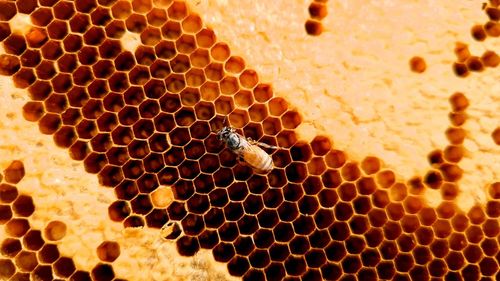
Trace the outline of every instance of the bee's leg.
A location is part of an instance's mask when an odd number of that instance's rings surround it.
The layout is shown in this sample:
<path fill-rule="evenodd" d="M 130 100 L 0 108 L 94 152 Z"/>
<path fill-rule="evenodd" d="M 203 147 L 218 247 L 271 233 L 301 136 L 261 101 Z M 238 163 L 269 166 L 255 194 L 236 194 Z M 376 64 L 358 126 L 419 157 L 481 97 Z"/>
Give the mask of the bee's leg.
<path fill-rule="evenodd" d="M 248 142 L 252 143 L 251 144 L 260 146 L 265 148 L 274 149 L 279 149 L 279 147 L 270 145 L 265 143 L 254 141 L 252 140 Z"/>

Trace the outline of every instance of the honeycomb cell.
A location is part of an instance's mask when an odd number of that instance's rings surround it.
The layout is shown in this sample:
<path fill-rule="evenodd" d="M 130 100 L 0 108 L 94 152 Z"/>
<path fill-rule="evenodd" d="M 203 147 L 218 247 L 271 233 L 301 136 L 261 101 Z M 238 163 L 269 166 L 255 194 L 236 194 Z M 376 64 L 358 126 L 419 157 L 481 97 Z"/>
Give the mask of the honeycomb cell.
<path fill-rule="evenodd" d="M 6 22 L 1 22 L 0 25 L 0 41 L 4 41 L 11 33 L 12 32 L 8 23 Z"/>
<path fill-rule="evenodd" d="M 23 244 L 25 248 L 29 250 L 36 251 L 38 250 L 44 245 L 45 241 L 43 240 L 41 232 L 37 230 L 31 230 L 25 234 L 23 238 Z"/>
<path fill-rule="evenodd" d="M 122 221 L 130 215 L 131 210 L 127 202 L 125 201 L 120 200 L 113 202 L 108 208 L 108 214 L 111 220 L 118 222 Z"/>
<path fill-rule="evenodd" d="M 222 64 L 215 62 L 214 62 L 205 67 L 205 75 L 206 75 L 208 80 L 215 81 L 219 81 L 222 79 L 224 72 L 222 65 Z"/>
<path fill-rule="evenodd" d="M 0 75 L 8 75 L 10 76 L 16 73 L 20 68 L 20 61 L 17 57 L 9 55 L 0 55 Z"/>
<path fill-rule="evenodd" d="M 471 54 L 468 47 L 469 46 L 464 43 L 460 42 L 457 42 L 455 46 L 454 52 L 459 62 L 464 62 Z"/>
<path fill-rule="evenodd" d="M 485 51 L 481 57 L 481 61 L 485 67 L 497 67 L 500 63 L 500 57 L 497 53 L 493 51 L 488 50 L 486 51 Z"/>
<path fill-rule="evenodd" d="M 16 268 L 12 261 L 7 259 L 0 259 L 0 278 L 7 280 L 16 273 Z"/>
<path fill-rule="evenodd" d="M 68 149 L 70 150 L 69 153 L 71 158 L 75 160 L 84 160 L 88 155 L 90 152 L 90 150 L 87 143 L 83 141 L 77 141 Z"/>
<path fill-rule="evenodd" d="M 52 88 L 48 82 L 42 81 L 37 81 L 28 89 L 30 96 L 31 100 L 39 100 L 41 101 L 46 99 L 51 94 Z"/>
<path fill-rule="evenodd" d="M 287 242 L 291 240 L 294 236 L 294 228 L 293 228 L 291 223 L 285 222 L 279 222 L 273 229 L 273 234 L 277 242 Z"/>
<path fill-rule="evenodd" d="M 416 73 L 423 73 L 426 69 L 426 64 L 425 59 L 419 56 L 415 56 L 410 59 L 409 63 L 411 71 L 415 72 Z"/>
<path fill-rule="evenodd" d="M 453 65 L 452 67 L 455 74 L 460 77 L 467 77 L 469 74 L 469 70 L 467 66 L 463 63 L 453 63 Z"/>
<path fill-rule="evenodd" d="M 288 111 L 280 117 L 284 128 L 289 129 L 294 129 L 299 125 L 302 123 L 302 118 L 299 114 L 298 112 L 292 111 Z"/>
<path fill-rule="evenodd" d="M 487 35 L 493 37 L 499 37 L 500 35 L 500 25 L 498 22 L 492 21 L 488 21 L 485 25 L 484 23 L 484 28 Z"/>
<path fill-rule="evenodd" d="M 7 183 L 14 184 L 19 183 L 21 179 L 25 176 L 25 170 L 23 162 L 15 160 L 10 163 L 8 167 L 3 170 L 4 179 Z M 1 195 L 0 199 L 5 202 L 8 202 L 9 198 L 16 198 L 10 196 L 12 193 L 12 189 L 16 188 L 8 185 L 2 185 L 2 189 L 0 189 L 1 193 L 6 195 L 7 199 L 5 201 Z M 28 205 L 26 201 L 26 196 L 23 196 L 24 199 L 20 203 L 19 207 L 22 208 L 26 207 L 28 210 L 30 206 L 24 206 L 25 204 Z M 13 209 L 17 209 L 15 205 Z"/>
<path fill-rule="evenodd" d="M 316 20 L 308 19 L 305 24 L 305 29 L 308 35 L 316 36 L 320 35 L 323 31 L 323 27 L 322 23 Z"/>
<path fill-rule="evenodd" d="M 357 197 L 356 189 L 353 183 L 345 182 L 338 187 L 338 194 L 341 200 L 346 201 L 350 201 Z"/>
<path fill-rule="evenodd" d="M 56 70 L 54 66 L 53 62 L 45 60 L 44 60 L 35 68 L 36 76 L 41 79 L 49 80 L 50 79 L 56 74 Z"/>
<path fill-rule="evenodd" d="M 448 241 L 444 239 L 435 239 L 430 245 L 430 247 L 431 251 L 435 257 L 439 258 L 443 258 L 448 254 L 449 250 L 449 248 Z"/>
<path fill-rule="evenodd" d="M 91 274 L 93 280 L 104 281 L 110 281 L 114 279 L 115 275 L 114 271 L 111 265 L 107 264 L 99 263 L 92 269 Z"/>
<path fill-rule="evenodd" d="M 29 87 L 31 85 L 36 81 L 36 78 L 34 73 L 32 69 L 22 68 L 13 76 L 13 80 L 15 87 L 24 89 Z"/>
<path fill-rule="evenodd" d="M 37 260 L 36 255 L 34 252 L 30 252 L 22 250 L 15 258 L 15 263 L 18 269 L 22 271 L 29 272 L 33 271 L 38 264 Z"/>
<path fill-rule="evenodd" d="M 327 15 L 327 8 L 325 4 L 321 2 L 313 2 L 309 5 L 308 10 L 309 14 L 312 19 L 320 20 L 326 17 Z"/>

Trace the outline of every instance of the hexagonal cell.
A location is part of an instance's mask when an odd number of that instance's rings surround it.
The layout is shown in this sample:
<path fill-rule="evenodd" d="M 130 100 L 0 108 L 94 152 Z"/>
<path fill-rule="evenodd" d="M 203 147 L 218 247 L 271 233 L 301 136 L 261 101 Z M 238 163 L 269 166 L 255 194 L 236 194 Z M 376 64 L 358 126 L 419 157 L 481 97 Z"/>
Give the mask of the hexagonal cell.
<path fill-rule="evenodd" d="M 485 51 L 481 57 L 481 61 L 484 66 L 489 67 L 497 67 L 500 63 L 500 57 L 497 53 L 493 51 L 488 50 L 486 51 Z"/>
<path fill-rule="evenodd" d="M 15 56 L 2 54 L 0 57 L 1 64 L 0 69 L 0 74 L 3 75 L 8 75 L 10 76 L 17 72 L 20 68 L 20 60 Z"/>
<path fill-rule="evenodd" d="M 32 69 L 28 69 L 22 68 L 13 76 L 13 80 L 15 87 L 24 89 L 28 87 L 33 84 L 36 80 L 36 78 Z"/>
<path fill-rule="evenodd" d="M 139 113 L 137 108 L 135 107 L 130 106 L 126 106 L 122 108 L 118 114 L 118 118 L 120 123 L 123 125 L 131 125 L 138 121 L 139 119 Z"/>
<path fill-rule="evenodd" d="M 452 67 L 455 74 L 460 77 L 467 77 L 469 74 L 469 70 L 467 66 L 463 63 L 454 63 Z"/>
<path fill-rule="evenodd" d="M 33 271 L 38 264 L 37 260 L 36 255 L 34 252 L 30 252 L 22 250 L 16 257 L 15 260 L 16 267 L 22 271 L 28 272 Z"/>
<path fill-rule="evenodd" d="M 323 30 L 323 26 L 322 23 L 316 20 L 314 20 L 308 19 L 305 24 L 305 29 L 308 35 L 317 36 L 321 34 Z"/>
<path fill-rule="evenodd" d="M 205 69 L 205 74 L 208 80 L 216 81 L 220 81 L 223 77 L 223 73 L 224 75 L 222 64 L 216 63 L 210 63 Z"/>
<path fill-rule="evenodd" d="M 230 50 L 228 45 L 224 43 L 220 42 L 218 43 L 217 43 L 213 46 L 212 47 L 210 51 L 211 56 L 214 60 L 222 62 L 226 61 L 229 58 L 230 54 Z"/>
<path fill-rule="evenodd" d="M 499 37 L 500 35 L 500 25 L 495 21 L 489 21 L 485 24 L 484 25 L 484 29 L 487 35 L 493 37 Z"/>
<path fill-rule="evenodd" d="M 444 151 L 444 159 L 450 162 L 456 163 L 460 161 L 463 158 L 465 151 L 462 145 L 447 145 Z"/>
<path fill-rule="evenodd" d="M 168 62 L 165 61 L 160 59 L 158 59 L 150 66 L 150 70 L 152 77 L 162 79 L 166 78 L 171 71 L 170 72 L 170 67 L 168 63 Z"/>
<path fill-rule="evenodd" d="M 145 16 L 143 15 L 135 14 L 131 14 L 125 21 L 125 25 L 128 31 L 135 33 L 140 33 L 144 31 L 147 26 L 147 21 Z"/>
<path fill-rule="evenodd" d="M 4 169 L 3 173 L 5 181 L 12 184 L 17 184 L 23 178 L 25 174 L 25 170 L 23 162 L 18 160 L 15 160 L 10 163 L 8 167 Z M 5 202 L 9 202 L 9 199 L 15 198 L 13 190 L 16 188 L 9 185 L 3 184 L 0 190 L 0 199 Z M 17 197 L 17 190 L 16 192 L 15 191 Z"/>
<path fill-rule="evenodd" d="M 11 238 L 7 238 L 2 241 L 2 242 L 0 246 L 0 252 L 3 256 L 11 258 L 13 258 L 21 251 L 22 247 L 21 242 L 17 239 Z"/>
<path fill-rule="evenodd" d="M 123 226 L 126 228 L 131 228 L 144 227 L 145 225 L 143 217 L 141 216 L 132 215 L 132 216 L 127 217 L 123 222 Z"/>
<path fill-rule="evenodd" d="M 128 204 L 128 202 L 120 200 L 113 202 L 108 208 L 108 214 L 111 220 L 115 221 L 116 222 L 120 222 L 122 221 L 130 215 L 131 210 Z"/>
<path fill-rule="evenodd" d="M 225 222 L 223 225 L 218 228 L 219 238 L 220 236 L 221 241 L 230 242 L 234 241 L 239 235 L 240 234 L 236 223 L 234 222 Z"/>
<path fill-rule="evenodd" d="M 13 215 L 11 209 L 8 205 L 0 205 L 0 211 L 2 211 L 1 215 L 0 216 L 0 224 L 4 224 L 11 219 Z"/>
<path fill-rule="evenodd" d="M 111 265 L 107 264 L 99 263 L 92 269 L 91 274 L 93 280 L 108 281 L 110 281 L 114 279 L 115 275 L 114 271 Z"/>
<path fill-rule="evenodd" d="M 190 54 L 196 49 L 196 46 L 195 37 L 191 35 L 187 35 L 185 34 L 176 40 L 176 49 L 181 53 L 189 55 Z"/>
<path fill-rule="evenodd" d="M 29 67 L 34 67 L 40 63 L 41 57 L 40 51 L 36 50 L 31 50 L 27 50 L 21 55 L 20 60 L 15 56 L 7 55 L 5 54 L 0 56 L 3 62 L 1 68 L 0 66 L 1 71 L 5 71 L 6 73 L 2 75 L 11 75 L 15 73 L 19 68 L 19 62 L 22 66 Z"/>
<path fill-rule="evenodd" d="M 159 28 L 149 27 L 148 27 L 143 31 L 142 32 L 140 38 L 141 38 L 141 42 L 145 45 L 154 46 L 160 42 L 161 40 L 161 32 Z"/>
<path fill-rule="evenodd" d="M 26 195 L 21 195 L 17 197 L 17 199 L 13 202 L 12 209 L 16 215 L 23 217 L 28 217 L 34 212 L 35 208 L 33 201 L 31 197 Z M 7 174 L 5 174 L 5 177 L 7 181 Z"/>
<path fill-rule="evenodd" d="M 23 116 L 26 120 L 34 122 L 38 121 L 43 115 L 44 113 L 44 108 L 42 103 L 40 102 L 27 102 L 23 107 Z"/>

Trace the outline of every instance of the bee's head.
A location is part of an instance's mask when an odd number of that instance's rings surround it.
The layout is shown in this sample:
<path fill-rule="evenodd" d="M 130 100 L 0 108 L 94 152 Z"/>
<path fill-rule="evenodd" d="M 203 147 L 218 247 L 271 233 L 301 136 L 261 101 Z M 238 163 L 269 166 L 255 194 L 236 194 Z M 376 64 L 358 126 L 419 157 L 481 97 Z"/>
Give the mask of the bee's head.
<path fill-rule="evenodd" d="M 217 132 L 217 138 L 222 141 L 227 141 L 225 140 L 229 139 L 230 134 L 233 133 L 234 129 L 230 127 L 226 126 L 225 126 Z"/>

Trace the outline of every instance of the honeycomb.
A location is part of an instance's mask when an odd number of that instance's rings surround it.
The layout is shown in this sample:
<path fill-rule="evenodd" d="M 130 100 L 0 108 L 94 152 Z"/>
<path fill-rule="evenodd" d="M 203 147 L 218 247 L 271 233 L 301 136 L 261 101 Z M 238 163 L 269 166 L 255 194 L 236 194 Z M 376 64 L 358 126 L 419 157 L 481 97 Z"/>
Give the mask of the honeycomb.
<path fill-rule="evenodd" d="M 15 86 L 26 90 L 30 99 L 22 109 L 24 119 L 37 123 L 41 134 L 51 135 L 56 146 L 67 149 L 72 160 L 82 161 L 85 172 L 96 175 L 101 185 L 112 189 L 117 199 L 108 208 L 109 219 L 128 228 L 146 227 L 158 229 L 171 222 L 175 230 L 166 238 L 174 240 L 179 256 L 193 256 L 203 249 L 211 251 L 215 261 L 225 264 L 230 275 L 246 280 L 489 280 L 499 279 L 498 264 L 500 181 L 488 185 L 488 202 L 486 206 L 478 204 L 465 213 L 454 201 L 459 192 L 457 185 L 463 172 L 459 165 L 466 151 L 463 146 L 469 101 L 463 92 L 450 95 L 449 126 L 444 133 L 450 145 L 428 153 L 430 168 L 424 175 L 403 181 L 376 156 L 368 156 L 360 161 L 352 160 L 326 136 L 316 136 L 310 141 L 301 140 L 295 130 L 303 121 L 300 113 L 291 107 L 285 99 L 274 95 L 272 85 L 260 81 L 256 71 L 246 67 L 244 59 L 231 54 L 228 44 L 218 41 L 213 30 L 204 26 L 200 16 L 190 11 L 185 2 L 174 0 L 98 0 L 57 1 L 53 0 L 0 1 L 0 36 L 5 52 L 0 58 L 0 74 L 11 76 Z M 60 221 L 50 221 L 43 230 L 30 228 L 29 219 L 35 209 L 32 197 L 18 192 L 15 186 L 25 175 L 23 163 L 15 160 L 3 173 L 0 194 L 1 222 L 8 237 L 2 241 L 1 278 L 13 280 L 68 278 L 72 280 L 116 280 L 112 264 L 120 255 L 120 245 L 113 241 L 103 241 L 96 250 L 100 262 L 89 272 L 78 270 L 70 257 L 59 256 L 56 242 L 65 237 L 66 225 Z M 217 139 L 213 132 L 221 127 L 225 116 L 240 134 L 280 148 L 276 150 L 264 149 L 272 157 L 275 167 L 268 175 L 256 174 Z M 496 67 L 500 61 L 495 51 L 487 51 L 480 57 L 472 56 L 464 43 L 457 43 L 455 50 L 458 60 L 453 65 L 454 72 L 463 78 L 471 71 L 482 71 L 484 67 Z M 498 5 L 492 0 L 485 10 L 492 21 L 471 30 L 476 41 L 496 36 Z M 320 19 L 327 15 L 324 1 L 314 1 L 309 8 L 311 19 L 305 24 L 308 35 L 319 35 L 322 29 Z M 34 27 L 24 34 L 12 32 L 9 22 L 17 13 L 29 15 Z M 438 191 L 443 200 L 436 208 L 427 205 L 422 195 L 429 189 Z M 141 43 L 133 50 L 128 50 L 120 39 L 129 34 L 135 34 Z M 410 60 L 410 68 L 417 73 L 425 72 L 425 60 L 416 57 Z M 498 129 L 491 134 L 498 145 Z"/>
<path fill-rule="evenodd" d="M 75 281 L 94 280 L 123 280 L 116 277 L 111 263 L 120 255 L 119 245 L 112 241 L 104 241 L 95 252 L 103 262 L 95 265 L 90 272 L 78 269 L 71 257 L 61 255 L 57 244 L 66 234 L 67 228 L 65 223 L 57 220 L 48 222 L 44 229 L 37 229 L 30 225 L 29 221 L 35 210 L 35 205 L 31 196 L 20 193 L 16 186 L 23 178 L 25 174 L 24 164 L 16 159 L 0 175 L 0 223 L 4 228 L 7 237 L 0 242 L 0 280 L 48 280 L 71 280 Z"/>
<path fill-rule="evenodd" d="M 329 0 L 315 0 L 308 6 L 308 11 L 310 18 L 306 21 L 305 26 L 306 31 L 308 35 L 316 36 L 320 35 L 323 31 L 323 26 L 321 20 L 327 16 L 328 14 L 326 3 Z"/>

